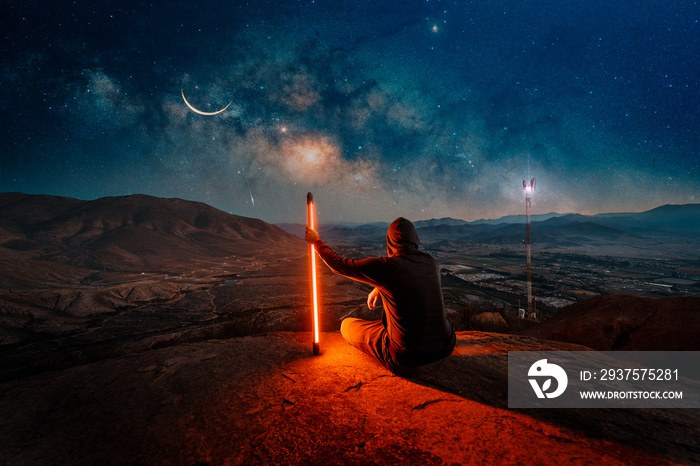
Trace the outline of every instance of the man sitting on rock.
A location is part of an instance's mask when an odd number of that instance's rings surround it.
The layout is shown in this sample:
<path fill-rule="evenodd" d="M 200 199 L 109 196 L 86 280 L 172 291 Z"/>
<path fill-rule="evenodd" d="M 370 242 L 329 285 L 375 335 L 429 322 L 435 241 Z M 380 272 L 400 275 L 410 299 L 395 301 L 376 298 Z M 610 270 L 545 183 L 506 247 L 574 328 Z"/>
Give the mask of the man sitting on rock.
<path fill-rule="evenodd" d="M 325 245 L 316 231 L 307 226 L 306 241 L 313 245 L 320 256 L 331 270 L 335 273 L 375 287 L 368 295 L 367 303 L 370 309 L 375 308 L 381 296 L 383 304 L 382 321 L 370 321 L 348 317 L 341 322 L 341 334 L 351 345 L 376 358 L 397 375 L 410 377 L 428 372 L 443 363 L 452 353 L 456 340 L 453 328 L 446 315 L 440 281 L 439 264 L 428 254 L 418 250 L 419 240 L 414 224 L 404 218 L 397 218 L 389 227 L 387 235 L 387 257 L 373 257 L 360 260 L 351 260 L 342 257 Z"/>

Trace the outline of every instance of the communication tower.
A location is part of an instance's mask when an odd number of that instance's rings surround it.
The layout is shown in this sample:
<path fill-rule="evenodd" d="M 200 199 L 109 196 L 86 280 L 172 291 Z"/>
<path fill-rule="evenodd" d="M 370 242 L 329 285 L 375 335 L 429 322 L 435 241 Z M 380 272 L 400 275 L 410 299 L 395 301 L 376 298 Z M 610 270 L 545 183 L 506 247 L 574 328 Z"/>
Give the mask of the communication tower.
<path fill-rule="evenodd" d="M 526 224 L 526 235 L 525 239 L 527 263 L 527 317 L 537 320 L 536 311 L 533 312 L 533 304 L 532 289 L 531 285 L 532 281 L 531 260 L 531 239 L 530 235 L 531 229 L 531 225 L 529 213 L 531 206 L 531 195 L 535 188 L 536 179 L 532 178 L 528 184 L 525 179 L 523 182 L 523 188 L 525 192 Z"/>

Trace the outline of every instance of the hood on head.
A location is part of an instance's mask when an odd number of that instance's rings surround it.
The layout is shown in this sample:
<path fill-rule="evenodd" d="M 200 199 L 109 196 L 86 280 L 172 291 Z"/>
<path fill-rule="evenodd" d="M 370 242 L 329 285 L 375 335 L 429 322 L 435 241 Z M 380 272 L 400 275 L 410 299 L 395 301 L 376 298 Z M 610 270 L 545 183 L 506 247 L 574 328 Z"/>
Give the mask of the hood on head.
<path fill-rule="evenodd" d="M 399 217 L 390 224 L 387 234 L 387 253 L 390 257 L 400 254 L 403 250 L 412 249 L 417 249 L 419 244 L 419 238 L 413 223 L 403 217 Z"/>

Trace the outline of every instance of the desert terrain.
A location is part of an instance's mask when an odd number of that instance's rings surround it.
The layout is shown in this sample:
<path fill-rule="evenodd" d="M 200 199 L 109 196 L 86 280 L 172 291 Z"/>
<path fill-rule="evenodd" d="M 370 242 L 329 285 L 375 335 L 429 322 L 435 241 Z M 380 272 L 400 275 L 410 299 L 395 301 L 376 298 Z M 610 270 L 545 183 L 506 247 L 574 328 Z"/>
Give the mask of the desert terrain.
<path fill-rule="evenodd" d="M 272 331 L 300 331 L 309 329 L 308 253 L 305 241 L 259 220 L 231 216 L 203 204 L 136 196 L 85 202 L 41 196 L 3 195 L 2 208 L 0 302 L 0 381 L 150 348 L 214 338 L 225 338 Z M 365 288 L 325 271 L 321 284 L 326 309 L 321 329 L 338 330 L 340 318 L 364 303 Z"/>
<path fill-rule="evenodd" d="M 139 195 L 90 201 L 6 192 L 0 196 L 0 404 L 5 415 L 0 423 L 0 462 L 11 464 L 159 463 L 163 464 L 336 463 L 560 463 L 656 464 L 700 462 L 698 415 L 690 410 L 507 410 L 507 350 L 653 349 L 698 350 L 697 258 L 682 252 L 698 244 L 681 219 L 673 232 L 662 228 L 664 246 L 656 256 L 648 239 L 589 227 L 584 249 L 576 249 L 567 238 L 582 225 L 568 230 L 555 222 L 558 234 L 541 235 L 542 247 L 534 257 L 540 323 L 515 319 L 524 283 L 520 226 L 418 225 L 423 245 L 443 266 L 443 293 L 460 340 L 454 355 L 440 371 L 414 381 L 397 377 L 345 345 L 337 331 L 343 316 L 374 317 L 364 304 L 369 288 L 321 270 L 322 355 L 311 356 L 307 244 L 298 236 L 259 220 L 227 214 L 201 203 Z M 383 224 L 374 229 L 339 227 L 321 232 L 327 242 L 348 256 L 382 255 Z M 606 233 L 605 248 L 594 249 L 600 230 Z M 606 273 L 617 279 L 591 280 Z M 632 251 L 636 254 L 614 255 L 610 251 Z M 664 287 L 649 286 L 650 276 Z"/>

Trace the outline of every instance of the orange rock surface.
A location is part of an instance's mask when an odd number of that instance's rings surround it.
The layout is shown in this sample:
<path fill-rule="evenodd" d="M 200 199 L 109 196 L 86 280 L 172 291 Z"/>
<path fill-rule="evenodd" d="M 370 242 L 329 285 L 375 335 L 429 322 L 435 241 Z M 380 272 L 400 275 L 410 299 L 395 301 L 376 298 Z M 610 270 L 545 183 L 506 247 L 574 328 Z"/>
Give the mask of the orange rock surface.
<path fill-rule="evenodd" d="M 583 350 L 580 346 L 496 333 L 459 332 L 455 353 L 441 369 L 417 380 L 396 377 L 373 360 L 346 344 L 338 332 L 321 334 L 321 355 L 312 356 L 310 332 L 282 332 L 278 333 L 170 346 L 0 384 L 0 464 L 15 464 L 474 464 L 642 464 L 697 463 L 700 459 L 697 438 L 700 420 L 693 410 L 508 410 L 507 405 L 507 350 Z"/>

